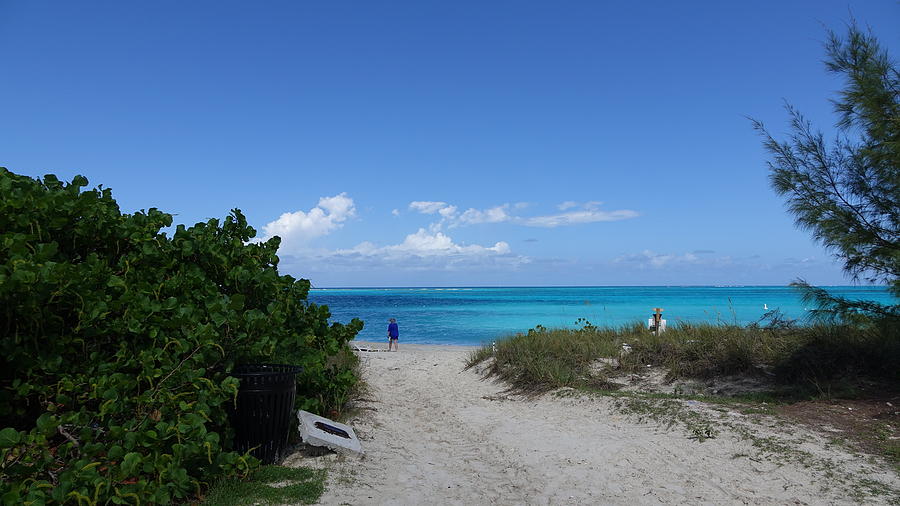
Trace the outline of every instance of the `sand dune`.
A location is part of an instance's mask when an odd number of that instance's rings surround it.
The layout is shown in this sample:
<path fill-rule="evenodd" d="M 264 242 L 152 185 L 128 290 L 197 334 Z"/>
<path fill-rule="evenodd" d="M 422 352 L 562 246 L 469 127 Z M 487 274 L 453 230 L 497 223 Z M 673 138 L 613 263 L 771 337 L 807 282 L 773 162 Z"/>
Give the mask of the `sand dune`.
<path fill-rule="evenodd" d="M 780 425 L 777 420 L 747 416 L 724 408 L 693 402 L 684 405 L 720 432 L 717 437 L 700 442 L 683 426 L 641 421 L 634 415 L 624 415 L 611 398 L 572 393 L 568 395 L 550 394 L 534 399 L 512 398 L 503 394 L 503 386 L 483 379 L 476 371 L 462 371 L 468 348 L 403 344 L 400 353 L 360 352 L 370 392 L 356 402 L 359 412 L 350 422 L 361 438 L 366 454 L 360 458 L 331 455 L 312 457 L 296 454 L 286 464 L 329 468 L 329 486 L 322 498 L 322 504 L 829 504 L 888 503 L 900 489 L 900 479 L 888 466 L 828 445 L 826 439 L 810 430 Z"/>

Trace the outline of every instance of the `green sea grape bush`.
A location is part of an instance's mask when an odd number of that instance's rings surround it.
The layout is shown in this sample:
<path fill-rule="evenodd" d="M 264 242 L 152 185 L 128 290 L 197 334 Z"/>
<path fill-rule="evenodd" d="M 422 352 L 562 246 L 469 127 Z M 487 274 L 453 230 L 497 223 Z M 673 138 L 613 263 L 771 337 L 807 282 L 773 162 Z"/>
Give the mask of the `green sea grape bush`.
<path fill-rule="evenodd" d="M 51 175 L 37 180 L 0 169 L 0 503 L 136 504 L 181 502 L 196 497 L 215 478 L 245 476 L 259 464 L 254 458 L 229 451 L 233 435 L 228 425 L 227 409 L 235 400 L 239 382 L 228 374 L 235 364 L 259 361 L 298 364 L 305 369 L 298 377 L 297 406 L 324 414 L 338 409 L 355 384 L 354 357 L 346 345 L 363 326 L 358 319 L 346 325 L 328 323 L 328 308 L 307 302 L 309 282 L 278 274 L 277 238 L 264 242 L 251 242 L 255 233 L 238 209 L 222 221 L 214 219 L 188 227 L 179 225 L 170 237 L 161 231 L 172 224 L 172 216 L 155 209 L 128 214 L 121 213 L 109 189 L 83 190 L 89 181 L 79 175 L 68 184 Z"/>

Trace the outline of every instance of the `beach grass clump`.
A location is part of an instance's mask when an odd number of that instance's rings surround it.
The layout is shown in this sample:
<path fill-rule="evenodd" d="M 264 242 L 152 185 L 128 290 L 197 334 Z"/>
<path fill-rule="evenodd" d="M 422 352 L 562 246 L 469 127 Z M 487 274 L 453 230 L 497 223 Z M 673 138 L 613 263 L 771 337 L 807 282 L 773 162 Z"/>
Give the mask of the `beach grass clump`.
<path fill-rule="evenodd" d="M 466 360 L 466 369 L 469 369 L 489 359 L 493 356 L 493 350 L 491 346 L 482 346 L 471 351 Z"/>
<path fill-rule="evenodd" d="M 665 367 L 668 372 L 667 379 L 688 378 L 705 378 L 763 372 L 783 359 L 783 355 L 796 345 L 796 336 L 786 333 L 773 331 L 769 329 L 720 324 L 683 324 L 674 326 L 666 332 L 658 335 L 648 331 L 641 326 L 631 326 L 623 338 L 632 351 L 619 357 L 619 367 L 625 372 L 636 373 L 648 365 Z"/>
<path fill-rule="evenodd" d="M 537 393 L 563 387 L 587 387 L 613 389 L 618 385 L 609 381 L 610 377 L 645 373 L 648 366 L 666 370 L 666 380 L 687 379 L 707 379 L 731 376 L 759 376 L 781 385 L 782 389 L 828 393 L 829 385 L 866 380 L 896 385 L 900 378 L 900 333 L 895 326 L 865 326 L 830 323 L 804 326 L 784 325 L 751 325 L 746 327 L 722 324 L 679 324 L 658 335 L 638 323 L 621 327 L 597 327 L 581 320 L 581 329 L 549 329 L 539 326 L 527 333 L 514 335 L 472 352 L 467 367 L 484 364 L 484 373 L 509 383 L 512 390 Z"/>
<path fill-rule="evenodd" d="M 601 329 L 588 325 L 578 329 L 550 329 L 539 326 L 526 333 L 498 341 L 492 346 L 486 346 L 471 353 L 466 367 L 473 367 L 489 359 L 485 373 L 490 376 L 494 376 L 510 384 L 513 390 L 523 393 L 539 393 L 566 386 L 573 387 L 588 386 L 608 388 L 615 388 L 596 365 L 599 359 L 614 356 L 621 347 L 621 341 L 618 332 L 613 329 Z"/>

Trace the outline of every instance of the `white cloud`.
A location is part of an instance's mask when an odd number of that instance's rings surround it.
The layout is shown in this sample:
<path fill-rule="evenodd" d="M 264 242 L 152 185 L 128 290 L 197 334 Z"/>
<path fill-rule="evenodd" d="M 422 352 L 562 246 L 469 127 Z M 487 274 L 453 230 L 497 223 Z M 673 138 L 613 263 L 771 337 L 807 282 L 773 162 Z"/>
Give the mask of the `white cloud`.
<path fill-rule="evenodd" d="M 586 209 L 581 211 L 575 211 L 559 214 L 533 217 L 520 219 L 519 222 L 526 226 L 550 228 L 569 225 L 598 222 L 616 221 L 633 218 L 640 216 L 637 212 L 630 210 L 602 211 Z"/>
<path fill-rule="evenodd" d="M 478 245 L 461 245 L 454 243 L 451 237 L 441 232 L 429 231 L 421 227 L 417 232 L 407 235 L 401 244 L 377 247 L 370 242 L 364 242 L 349 250 L 337 250 L 336 254 L 358 254 L 368 256 L 383 256 L 391 258 L 410 256 L 436 256 L 510 254 L 510 249 L 508 243 L 501 241 L 489 247 Z"/>
<path fill-rule="evenodd" d="M 433 201 L 414 201 L 409 204 L 409 208 L 413 210 L 417 211 L 423 214 L 433 214 L 447 207 L 449 205 L 445 202 Z"/>
<path fill-rule="evenodd" d="M 365 240 L 350 248 L 328 249 L 318 247 L 314 240 L 336 231 L 357 214 L 354 202 L 345 192 L 333 196 L 320 198 L 316 206 L 310 209 L 284 213 L 277 219 L 263 226 L 260 241 L 278 235 L 282 240 L 279 254 L 289 262 L 327 270 L 359 271 L 384 268 L 409 271 L 450 270 L 490 271 L 516 269 L 535 260 L 514 253 L 506 241 L 483 244 L 468 244 L 455 242 L 448 232 L 457 227 L 480 224 L 513 223 L 521 226 L 552 227 L 631 218 L 638 214 L 631 210 L 603 211 L 596 209 L 600 202 L 574 203 L 565 203 L 567 211 L 552 215 L 524 217 L 518 214 L 529 205 L 525 203 L 506 203 L 483 209 L 469 208 L 462 211 L 456 206 L 443 201 L 413 201 L 407 206 L 411 211 L 432 216 L 431 223 L 406 236 L 399 243 L 382 245 Z M 396 217 L 402 214 L 402 209 L 392 209 L 391 214 Z M 656 264 L 665 264 L 667 258 L 655 259 Z"/>
<path fill-rule="evenodd" d="M 813 264 L 818 263 L 818 259 L 814 257 L 807 257 L 800 259 L 793 257 L 788 257 L 783 260 L 781 264 L 790 265 L 795 265 L 797 266 L 807 264 Z"/>
<path fill-rule="evenodd" d="M 291 264 L 303 265 L 309 268 L 322 268 L 332 271 L 354 271 L 388 269 L 411 271 L 454 271 L 477 270 L 513 270 L 532 261 L 527 257 L 515 255 L 507 242 L 499 241 L 490 246 L 474 244 L 469 245 L 456 243 L 451 237 L 443 232 L 421 228 L 414 233 L 409 234 L 398 244 L 380 246 L 368 241 L 362 242 L 351 248 L 334 250 L 315 250 L 309 249 L 289 255 L 285 260 Z"/>
<path fill-rule="evenodd" d="M 505 204 L 484 210 L 479 210 L 472 208 L 468 209 L 458 217 L 453 224 L 467 224 L 496 223 L 509 221 L 514 218 L 508 214 L 509 204 Z"/>
<path fill-rule="evenodd" d="M 521 202 L 511 205 L 507 203 L 485 209 L 469 208 L 460 214 L 456 206 L 440 201 L 414 201 L 409 204 L 409 208 L 424 214 L 440 214 L 441 220 L 436 224 L 432 224 L 432 228 L 440 229 L 445 223 L 450 229 L 461 226 L 491 223 L 514 223 L 526 226 L 550 228 L 578 224 L 622 220 L 640 216 L 637 212 L 630 210 L 601 211 L 597 208 L 603 203 L 597 201 L 591 201 L 580 204 L 574 201 L 566 201 L 556 207 L 564 211 L 578 207 L 582 209 L 551 215 L 525 217 L 511 214 L 510 210 L 519 211 L 529 206 L 527 203 Z"/>
<path fill-rule="evenodd" d="M 340 194 L 332 197 L 324 197 L 319 200 L 318 207 L 327 210 L 333 216 L 343 221 L 343 218 L 352 217 L 355 212 L 354 201 L 347 196 L 345 191 Z"/>
<path fill-rule="evenodd" d="M 439 214 L 441 217 L 441 222 L 437 224 L 437 228 L 446 223 L 449 227 L 486 223 L 496 223 L 508 221 L 514 218 L 508 214 L 509 204 L 505 204 L 482 210 L 470 208 L 460 214 L 457 207 L 444 202 L 438 201 L 414 201 L 409 204 L 409 208 L 424 214 Z"/>
<path fill-rule="evenodd" d="M 266 240 L 274 236 L 278 236 L 282 238 L 281 250 L 293 250 L 312 239 L 326 235 L 341 227 L 346 220 L 355 216 L 355 207 L 353 199 L 349 197 L 345 192 L 335 196 L 320 198 L 318 205 L 306 212 L 300 210 L 282 214 L 278 219 L 263 226 L 263 236 L 259 240 Z"/>

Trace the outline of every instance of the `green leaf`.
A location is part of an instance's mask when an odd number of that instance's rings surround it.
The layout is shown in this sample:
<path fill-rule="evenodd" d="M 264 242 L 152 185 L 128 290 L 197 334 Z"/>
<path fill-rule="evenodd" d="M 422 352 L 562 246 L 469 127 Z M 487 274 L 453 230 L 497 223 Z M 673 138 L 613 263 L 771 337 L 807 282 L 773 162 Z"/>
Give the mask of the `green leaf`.
<path fill-rule="evenodd" d="M 245 296 L 241 294 L 236 294 L 231 296 L 231 300 L 229 302 L 229 309 L 234 310 L 239 310 L 243 309 L 245 301 Z"/>
<path fill-rule="evenodd" d="M 57 418 L 49 413 L 43 413 L 36 421 L 36 426 L 39 432 L 45 436 L 49 436 L 55 433 L 59 422 Z"/>
<path fill-rule="evenodd" d="M 123 457 L 124 453 L 124 449 L 119 445 L 114 445 L 109 448 L 107 453 L 107 457 L 112 460 L 117 460 Z"/>
<path fill-rule="evenodd" d="M 16 491 L 11 491 L 6 493 L 0 498 L 0 502 L 5 505 L 10 505 L 17 504 L 21 502 L 21 498 L 20 494 Z"/>
<path fill-rule="evenodd" d="M 20 442 L 21 436 L 19 432 L 12 428 L 5 428 L 0 431 L 0 449 L 9 448 L 13 447 Z"/>
<path fill-rule="evenodd" d="M 141 463 L 142 457 L 140 453 L 134 452 L 129 452 L 124 456 L 121 464 L 121 468 L 126 476 L 132 476 L 137 468 L 137 466 Z"/>
<path fill-rule="evenodd" d="M 118 276 L 112 275 L 109 279 L 107 283 L 107 287 L 119 287 L 123 288 L 126 287 L 125 280 Z"/>

